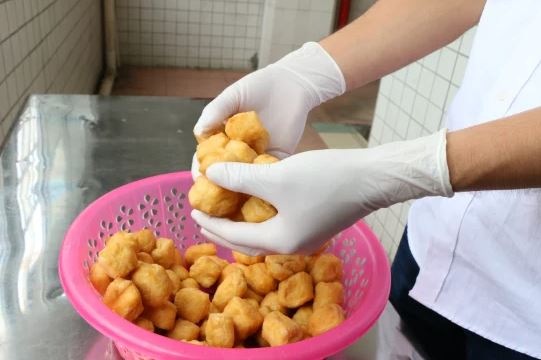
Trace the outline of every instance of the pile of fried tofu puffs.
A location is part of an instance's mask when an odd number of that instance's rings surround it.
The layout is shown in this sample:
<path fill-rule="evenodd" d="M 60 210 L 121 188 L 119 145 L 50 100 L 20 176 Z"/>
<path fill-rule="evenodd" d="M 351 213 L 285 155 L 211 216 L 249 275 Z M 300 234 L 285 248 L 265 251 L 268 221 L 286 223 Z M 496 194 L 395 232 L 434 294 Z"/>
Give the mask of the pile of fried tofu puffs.
<path fill-rule="evenodd" d="M 343 270 L 341 260 L 333 254 L 323 253 L 324 247 L 315 255 L 283 255 L 249 256 L 233 251 L 233 264 L 217 256 L 215 244 L 207 243 L 189 246 L 182 255 L 171 239 L 157 238 L 147 228 L 133 233 L 119 232 L 110 237 L 89 273 L 90 281 L 103 298 L 103 303 L 120 316 L 147 330 L 181 341 L 206 346 L 229 348 L 280 346 L 319 335 L 339 325 L 346 317 L 342 307 L 344 299 L 342 280 Z M 225 131 L 200 140 L 197 153 L 203 175 L 198 177 L 190 192 L 189 199 L 193 207 L 214 216 L 227 217 L 236 221 L 261 222 L 274 216 L 277 212 L 272 205 L 261 199 L 231 192 L 214 185 L 203 174 L 210 164 L 220 161 L 239 161 L 251 163 L 270 163 L 278 160 L 264 153 L 268 143 L 268 134 L 254 112 L 236 114 L 226 122 Z"/>

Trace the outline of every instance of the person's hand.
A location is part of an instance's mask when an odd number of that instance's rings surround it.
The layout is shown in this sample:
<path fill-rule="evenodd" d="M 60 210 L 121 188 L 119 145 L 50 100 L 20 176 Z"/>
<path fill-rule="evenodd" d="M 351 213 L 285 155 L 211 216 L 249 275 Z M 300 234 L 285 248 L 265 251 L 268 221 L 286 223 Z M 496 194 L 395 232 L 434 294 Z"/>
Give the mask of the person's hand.
<path fill-rule="evenodd" d="M 227 88 L 217 97 L 205 107 L 199 119 L 194 128 L 194 135 L 199 136 L 209 133 L 222 126 L 229 117 L 239 112 L 256 111 L 270 135 L 270 142 L 267 152 L 279 158 L 283 158 L 293 154 L 303 132 L 308 112 L 317 105 L 341 94 L 345 91 L 345 82 L 342 74 L 338 66 L 326 51 L 317 43 L 310 42 L 271 65 L 247 75 Z M 194 178 L 199 174 L 197 161 L 194 156 L 192 167 Z"/>
<path fill-rule="evenodd" d="M 369 149 L 311 151 L 295 155 L 277 163 L 265 165 L 253 165 L 237 163 L 219 163 L 211 165 L 205 172 L 209 179 L 222 187 L 262 198 L 275 206 L 279 212 L 276 216 L 262 223 L 234 222 L 228 219 L 214 218 L 196 210 L 192 210 L 192 217 L 203 229 L 203 235 L 216 243 L 250 255 L 257 255 L 269 253 L 312 253 L 338 232 L 371 212 L 406 200 L 429 196 L 453 196 L 453 191 L 450 184 L 446 156 L 446 131 L 442 130 L 436 134 L 410 141 L 392 143 Z"/>

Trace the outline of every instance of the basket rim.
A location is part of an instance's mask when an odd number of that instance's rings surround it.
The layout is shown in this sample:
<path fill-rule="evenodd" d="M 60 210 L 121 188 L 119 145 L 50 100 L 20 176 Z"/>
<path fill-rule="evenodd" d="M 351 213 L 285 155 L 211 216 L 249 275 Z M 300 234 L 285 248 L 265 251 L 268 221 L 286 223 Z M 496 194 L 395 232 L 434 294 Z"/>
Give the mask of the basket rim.
<path fill-rule="evenodd" d="M 149 332 L 118 316 L 103 304 L 95 289 L 91 285 L 82 267 L 70 256 L 72 247 L 76 247 L 76 242 L 79 237 L 77 229 L 84 224 L 88 214 L 94 211 L 94 207 L 105 206 L 110 198 L 132 191 L 135 186 L 157 184 L 175 179 L 180 182 L 184 180 L 192 181 L 191 172 L 183 171 L 158 175 L 138 180 L 121 186 L 101 196 L 86 207 L 76 218 L 68 229 L 61 245 L 58 263 L 58 271 L 60 282 L 71 305 L 85 321 L 100 333 L 134 351 L 161 359 L 175 359 L 181 356 L 186 359 L 217 358 L 224 359 L 285 359 L 290 357 L 313 359 L 337 353 L 353 343 L 370 329 L 384 310 L 390 291 L 390 271 L 388 259 L 380 242 L 364 221 L 360 220 L 350 227 L 364 236 L 371 251 L 366 256 L 371 258 L 372 273 L 380 275 L 378 286 L 368 287 L 364 296 L 371 300 L 358 309 L 354 310 L 339 326 L 321 335 L 287 345 L 275 347 L 247 349 L 227 349 L 192 345 Z"/>

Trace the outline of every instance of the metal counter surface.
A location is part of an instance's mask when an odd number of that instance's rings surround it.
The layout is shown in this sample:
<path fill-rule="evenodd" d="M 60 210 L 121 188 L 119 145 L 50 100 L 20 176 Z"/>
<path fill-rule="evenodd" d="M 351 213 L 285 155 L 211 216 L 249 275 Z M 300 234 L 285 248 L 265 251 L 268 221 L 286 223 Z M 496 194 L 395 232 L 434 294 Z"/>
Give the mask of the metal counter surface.
<path fill-rule="evenodd" d="M 25 108 L 0 153 L 0 359 L 120 359 L 110 341 L 95 331 L 73 310 L 61 288 L 57 272 L 58 252 L 65 232 L 72 221 L 88 204 L 103 194 L 123 184 L 157 174 L 189 169 L 195 145 L 191 129 L 208 100 L 144 97 L 114 97 L 46 95 L 30 97 Z M 418 360 L 411 345 L 402 339 L 398 318 L 392 307 L 388 306 L 379 322 L 370 333 L 349 349 L 333 358 L 337 360 L 350 359 L 393 359 L 399 353 Z"/>

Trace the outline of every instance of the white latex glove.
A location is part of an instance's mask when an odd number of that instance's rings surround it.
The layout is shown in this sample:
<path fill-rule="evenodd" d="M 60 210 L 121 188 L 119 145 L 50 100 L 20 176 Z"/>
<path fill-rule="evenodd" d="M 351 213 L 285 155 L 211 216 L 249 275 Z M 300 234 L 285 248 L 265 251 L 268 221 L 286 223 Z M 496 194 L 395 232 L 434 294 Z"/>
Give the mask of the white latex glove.
<path fill-rule="evenodd" d="M 337 233 L 373 211 L 390 206 L 396 203 L 427 196 L 453 196 L 453 191 L 450 182 L 446 157 L 446 130 L 431 135 L 410 141 L 392 143 L 369 149 L 309 151 L 292 156 L 278 163 L 263 165 L 255 165 L 236 163 L 220 163 L 211 165 L 206 172 L 209 179 L 222 187 L 259 197 L 273 204 L 279 212 L 276 216 L 262 223 L 233 222 L 227 219 L 215 218 L 196 210 L 192 211 L 192 217 L 203 229 L 203 234 L 210 240 L 227 247 L 252 255 L 271 253 L 313 253 L 325 242 Z"/>
<path fill-rule="evenodd" d="M 281 159 L 293 154 L 305 127 L 308 112 L 319 104 L 344 93 L 346 87 L 343 75 L 338 66 L 329 54 L 317 43 L 311 42 L 305 44 L 299 49 L 290 53 L 275 63 L 249 74 L 225 89 L 222 93 L 206 106 L 194 128 L 194 134 L 198 136 L 209 132 L 221 126 L 231 116 L 239 112 L 256 111 L 270 135 L 270 144 L 267 152 Z M 199 175 L 199 166 L 195 157 L 192 166 L 192 174 L 194 178 Z"/>

